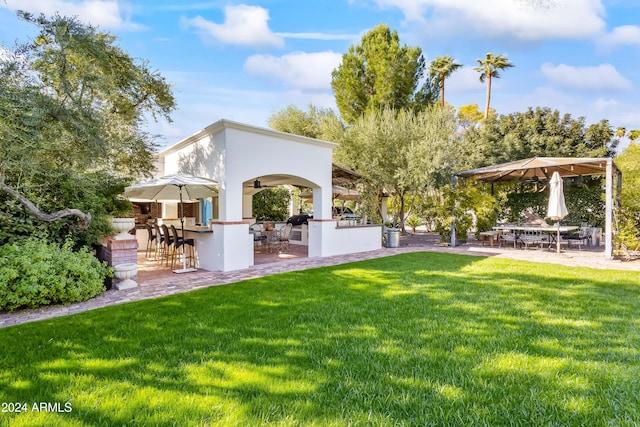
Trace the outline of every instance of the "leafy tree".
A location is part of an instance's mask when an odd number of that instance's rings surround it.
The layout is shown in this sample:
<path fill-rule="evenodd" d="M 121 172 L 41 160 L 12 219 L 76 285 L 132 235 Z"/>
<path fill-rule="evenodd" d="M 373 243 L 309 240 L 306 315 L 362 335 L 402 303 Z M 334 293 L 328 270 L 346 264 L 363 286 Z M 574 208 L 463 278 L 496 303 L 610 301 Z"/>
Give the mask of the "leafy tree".
<path fill-rule="evenodd" d="M 483 118 L 483 113 L 479 109 L 479 105 L 474 103 L 459 107 L 458 113 L 458 117 L 461 127 L 465 129 L 476 127 L 482 122 Z"/>
<path fill-rule="evenodd" d="M 640 144 L 633 142 L 615 159 L 615 163 L 622 173 L 622 192 L 621 203 L 623 207 L 640 212 L 640 193 L 637 188 L 640 188 Z"/>
<path fill-rule="evenodd" d="M 534 109 L 530 108 L 525 112 L 517 112 L 489 119 L 482 128 L 469 128 L 465 133 L 461 148 L 464 152 L 465 168 L 472 168 L 538 156 L 551 157 L 610 157 L 615 151 L 615 142 L 612 128 L 606 120 L 586 127 L 584 118 L 573 119 L 569 114 L 562 115 L 556 110 L 538 107 Z"/>
<path fill-rule="evenodd" d="M 640 241 L 640 193 L 638 189 L 640 186 L 640 144 L 634 141 L 640 137 L 640 130 L 629 130 L 626 134 L 631 142 L 614 161 L 622 173 L 621 206 L 615 212 L 615 225 L 617 229 L 614 239 L 614 244 L 616 248 L 621 254 L 625 253 L 623 245 L 629 249 L 633 249 L 637 247 Z"/>
<path fill-rule="evenodd" d="M 282 110 L 275 112 L 269 117 L 268 122 L 271 128 L 279 131 L 312 138 L 330 140 L 336 132 L 340 135 L 344 130 L 343 124 L 332 109 L 328 109 L 318 108 L 311 104 L 307 112 L 291 105 Z"/>
<path fill-rule="evenodd" d="M 53 240 L 61 241 L 71 226 L 82 232 L 89 223 L 89 233 L 73 233 L 77 243 L 91 243 L 109 230 L 106 215 L 120 212 L 126 206 L 116 200 L 124 185 L 134 177 L 150 174 L 153 170 L 153 137 L 142 130 L 145 120 L 159 116 L 167 118 L 174 107 L 174 98 L 166 81 L 145 62 L 136 62 L 117 46 L 113 36 L 79 23 L 76 19 L 58 16 L 50 18 L 20 12 L 18 16 L 39 29 L 38 35 L 29 43 L 16 47 L 13 56 L 0 64 L 0 187 L 5 193 L 0 199 L 0 219 L 12 223 L 26 235 L 42 228 L 48 229 Z M 81 218 L 81 222 L 73 221 L 69 214 Z M 31 221 L 29 216 L 36 216 L 38 221 Z"/>
<path fill-rule="evenodd" d="M 392 108 L 397 111 L 407 108 L 419 110 L 434 102 L 435 96 L 429 78 L 419 89 L 419 84 L 423 80 L 425 64 L 421 49 L 416 47 L 401 46 L 397 32 L 391 31 L 388 25 L 380 24 L 363 36 L 360 45 L 352 46 L 343 56 L 341 65 L 333 71 L 331 84 L 342 119 L 348 124 L 352 124 L 366 113 L 384 108 Z"/>
<path fill-rule="evenodd" d="M 431 62 L 429 69 L 429 73 L 432 78 L 436 79 L 440 92 L 439 98 L 442 106 L 444 107 L 445 103 L 445 79 L 449 77 L 453 72 L 462 67 L 462 64 L 456 63 L 453 57 L 446 54 L 445 56 L 437 57 Z"/>
<path fill-rule="evenodd" d="M 480 81 L 484 83 L 486 81 L 487 86 L 486 93 L 485 116 L 484 115 L 485 121 L 489 118 L 489 114 L 491 94 L 492 78 L 500 78 L 499 70 L 503 70 L 514 66 L 505 55 L 501 54 L 496 56 L 492 52 L 486 53 L 485 59 L 477 59 L 479 66 L 473 68 L 480 73 Z"/>
<path fill-rule="evenodd" d="M 253 196 L 252 207 L 254 215 L 258 221 L 263 221 L 267 220 L 272 221 L 283 221 L 287 219 L 289 211 L 289 202 L 291 198 L 291 193 L 287 188 L 281 187 L 274 188 L 268 188 L 260 191 Z"/>
<path fill-rule="evenodd" d="M 448 182 L 454 161 L 454 142 L 455 120 L 451 110 L 432 107 L 417 113 L 406 110 L 397 111 L 390 108 L 372 112 L 361 118 L 348 128 L 336 151 L 338 156 L 345 160 L 345 165 L 361 173 L 368 188 L 364 193 L 378 193 L 383 189 L 399 200 L 399 208 L 398 215 L 404 232 L 405 196 L 414 196 L 430 188 L 436 188 Z"/>

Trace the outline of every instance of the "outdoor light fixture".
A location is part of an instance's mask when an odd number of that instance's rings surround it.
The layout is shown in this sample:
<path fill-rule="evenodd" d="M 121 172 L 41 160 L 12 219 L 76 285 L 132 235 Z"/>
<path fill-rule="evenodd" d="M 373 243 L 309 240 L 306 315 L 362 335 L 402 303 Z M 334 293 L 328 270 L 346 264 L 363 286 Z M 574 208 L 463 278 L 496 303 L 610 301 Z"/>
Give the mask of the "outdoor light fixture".
<path fill-rule="evenodd" d="M 260 189 L 261 187 L 261 183 L 259 179 L 257 178 L 256 178 L 253 184 L 254 189 Z"/>

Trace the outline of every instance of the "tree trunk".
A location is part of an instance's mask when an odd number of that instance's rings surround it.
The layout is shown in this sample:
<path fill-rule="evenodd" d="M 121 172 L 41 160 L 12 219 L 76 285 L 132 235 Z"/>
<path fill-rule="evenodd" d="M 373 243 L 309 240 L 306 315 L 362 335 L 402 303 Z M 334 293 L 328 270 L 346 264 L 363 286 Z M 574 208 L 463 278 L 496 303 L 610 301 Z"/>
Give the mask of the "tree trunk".
<path fill-rule="evenodd" d="M 441 104 L 443 108 L 445 105 L 445 98 L 444 100 L 445 92 L 445 85 L 444 87 L 445 81 L 443 77 L 440 81 L 440 94 Z"/>
<path fill-rule="evenodd" d="M 376 208 L 378 215 L 381 219 L 381 220 L 384 225 L 384 219 L 382 216 L 382 191 L 378 191 L 376 198 L 377 203 L 376 204 Z"/>
<path fill-rule="evenodd" d="M 402 235 L 406 234 L 405 221 L 405 208 L 404 197 L 405 193 L 404 192 L 400 192 L 400 206 L 399 211 L 400 227 L 401 233 Z"/>
<path fill-rule="evenodd" d="M 486 101 L 485 109 L 484 120 L 486 122 L 489 116 L 490 101 L 491 95 L 491 74 L 487 74 L 487 79 Z"/>
<path fill-rule="evenodd" d="M 77 209 L 72 209 L 68 208 L 49 214 L 42 213 L 32 202 L 2 181 L 0 181 L 0 189 L 16 199 L 34 216 L 39 219 L 46 222 L 52 222 L 71 215 L 78 217 L 79 221 L 77 227 L 78 231 L 83 232 L 88 228 L 91 221 L 91 215 L 83 213 L 83 212 Z"/>

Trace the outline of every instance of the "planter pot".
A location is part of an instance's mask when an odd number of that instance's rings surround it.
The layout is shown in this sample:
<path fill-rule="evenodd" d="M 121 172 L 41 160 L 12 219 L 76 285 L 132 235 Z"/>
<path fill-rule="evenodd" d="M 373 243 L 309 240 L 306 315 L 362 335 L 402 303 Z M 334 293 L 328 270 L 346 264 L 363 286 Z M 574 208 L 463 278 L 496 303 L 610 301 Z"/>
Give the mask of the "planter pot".
<path fill-rule="evenodd" d="M 115 284 L 115 288 L 119 290 L 128 289 L 137 287 L 137 283 L 133 279 L 137 274 L 138 268 L 137 264 L 131 263 L 127 263 L 123 264 L 119 264 L 113 267 L 114 269 L 114 276 L 121 281 Z"/>
<path fill-rule="evenodd" d="M 119 233 L 113 238 L 116 240 L 129 240 L 134 238 L 128 231 L 135 228 L 135 218 L 112 218 L 112 227 Z"/>

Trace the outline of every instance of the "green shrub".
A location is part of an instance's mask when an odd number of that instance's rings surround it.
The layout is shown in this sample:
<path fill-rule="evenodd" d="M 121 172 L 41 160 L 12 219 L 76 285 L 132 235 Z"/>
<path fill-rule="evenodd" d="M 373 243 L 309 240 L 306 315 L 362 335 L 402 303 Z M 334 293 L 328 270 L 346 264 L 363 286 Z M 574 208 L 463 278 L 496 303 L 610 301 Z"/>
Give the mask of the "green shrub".
<path fill-rule="evenodd" d="M 406 217 L 405 224 L 408 226 L 412 229 L 412 233 L 415 234 L 416 232 L 416 228 L 424 224 L 423 220 L 417 216 L 413 214 L 411 214 L 407 219 Z"/>
<path fill-rule="evenodd" d="M 274 221 L 283 221 L 288 218 L 289 210 L 289 204 L 291 197 L 291 193 L 287 188 L 279 187 L 274 188 L 268 188 L 257 193 L 253 197 L 253 202 L 252 206 L 253 214 L 259 222 L 267 220 Z"/>
<path fill-rule="evenodd" d="M 637 250 L 640 240 L 640 211 L 635 211 L 632 209 L 619 208 L 615 213 L 615 227 L 617 230 L 614 236 L 614 252 L 617 256 L 625 253 L 623 246 L 630 250 Z"/>
<path fill-rule="evenodd" d="M 62 245 L 48 243 L 42 239 L 33 237 L 0 247 L 0 310 L 14 310 L 20 308 L 33 308 L 45 305 L 70 303 L 84 301 L 102 293 L 104 289 L 104 279 L 111 274 L 111 269 L 99 261 L 85 248 L 78 251 L 72 251 L 73 242 L 69 241 Z"/>

